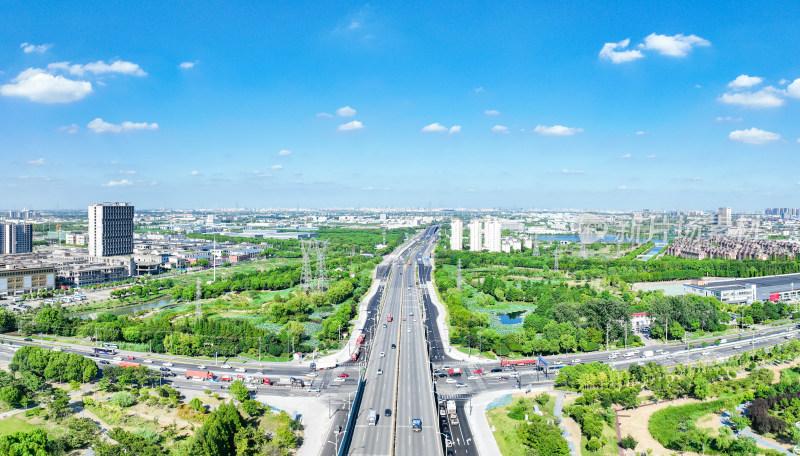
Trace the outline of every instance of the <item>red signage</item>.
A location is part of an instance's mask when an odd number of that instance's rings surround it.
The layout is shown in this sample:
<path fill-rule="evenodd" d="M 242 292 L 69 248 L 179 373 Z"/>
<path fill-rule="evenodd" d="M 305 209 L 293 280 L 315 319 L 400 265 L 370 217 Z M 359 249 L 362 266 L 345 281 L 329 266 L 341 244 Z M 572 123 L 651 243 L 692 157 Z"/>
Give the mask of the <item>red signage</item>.
<path fill-rule="evenodd" d="M 771 302 L 775 302 L 779 301 L 780 297 L 780 294 L 778 293 L 771 293 L 769 298 Z"/>

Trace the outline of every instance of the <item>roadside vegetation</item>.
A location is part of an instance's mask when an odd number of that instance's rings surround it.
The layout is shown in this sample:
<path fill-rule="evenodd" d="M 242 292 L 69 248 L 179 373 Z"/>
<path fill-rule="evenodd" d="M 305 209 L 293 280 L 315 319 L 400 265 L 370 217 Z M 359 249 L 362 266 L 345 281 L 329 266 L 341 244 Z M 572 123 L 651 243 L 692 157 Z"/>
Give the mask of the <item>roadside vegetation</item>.
<path fill-rule="evenodd" d="M 547 393 L 541 393 L 533 397 L 516 397 L 509 405 L 497 407 L 487 411 L 487 418 L 490 424 L 495 428 L 494 435 L 503 456 L 551 455 L 556 456 L 564 456 L 569 455 L 569 448 L 558 427 L 558 421 L 553 414 L 555 398 Z M 540 413 L 536 413 L 536 407 Z"/>

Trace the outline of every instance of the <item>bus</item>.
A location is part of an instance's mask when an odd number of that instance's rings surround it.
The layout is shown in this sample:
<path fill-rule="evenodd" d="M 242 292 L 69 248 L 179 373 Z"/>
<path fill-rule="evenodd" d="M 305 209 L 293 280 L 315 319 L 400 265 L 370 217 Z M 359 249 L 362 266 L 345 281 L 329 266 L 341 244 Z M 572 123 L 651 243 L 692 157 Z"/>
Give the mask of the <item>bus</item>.
<path fill-rule="evenodd" d="M 103 347 L 108 348 L 117 349 L 119 348 L 117 344 L 107 343 L 103 343 L 102 346 Z"/>
<path fill-rule="evenodd" d="M 107 347 L 96 347 L 93 349 L 94 355 L 112 355 L 116 354 L 116 350 L 115 348 Z"/>

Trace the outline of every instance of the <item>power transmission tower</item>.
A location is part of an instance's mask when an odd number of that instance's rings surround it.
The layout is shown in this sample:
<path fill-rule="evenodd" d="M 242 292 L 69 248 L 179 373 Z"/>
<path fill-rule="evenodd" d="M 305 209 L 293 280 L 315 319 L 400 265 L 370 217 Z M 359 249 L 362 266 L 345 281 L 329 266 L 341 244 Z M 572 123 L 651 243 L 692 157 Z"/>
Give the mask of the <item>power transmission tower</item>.
<path fill-rule="evenodd" d="M 196 322 L 200 321 L 202 313 L 201 310 L 201 304 L 202 292 L 200 280 L 198 276 L 196 283 L 196 297 L 195 316 Z"/>
<path fill-rule="evenodd" d="M 462 289 L 462 280 L 463 282 L 462 273 L 462 269 L 461 260 L 459 257 L 457 265 L 457 287 L 460 292 Z"/>
<path fill-rule="evenodd" d="M 535 256 L 540 256 L 539 247 L 538 235 L 534 234 L 533 246 L 533 250 L 532 255 Z"/>
<path fill-rule="evenodd" d="M 327 240 L 320 243 L 315 242 L 316 251 L 317 255 L 317 284 L 316 288 L 318 292 L 324 292 L 327 288 L 327 283 L 325 258 L 328 242 Z"/>
<path fill-rule="evenodd" d="M 585 243 L 581 242 L 580 253 L 580 257 L 584 259 L 586 259 L 588 256 L 586 249 Z"/>
<path fill-rule="evenodd" d="M 383 245 L 387 245 L 386 242 L 386 228 L 384 228 L 383 231 L 383 243 L 382 243 Z"/>
<path fill-rule="evenodd" d="M 307 292 L 311 290 L 312 286 L 312 280 L 310 264 L 309 251 L 310 246 L 308 245 L 308 241 L 302 240 L 301 239 L 300 243 L 302 254 L 301 282 L 301 289 Z"/>
<path fill-rule="evenodd" d="M 560 270 L 558 268 L 558 245 L 556 245 L 555 249 L 555 253 L 554 270 L 556 271 Z"/>

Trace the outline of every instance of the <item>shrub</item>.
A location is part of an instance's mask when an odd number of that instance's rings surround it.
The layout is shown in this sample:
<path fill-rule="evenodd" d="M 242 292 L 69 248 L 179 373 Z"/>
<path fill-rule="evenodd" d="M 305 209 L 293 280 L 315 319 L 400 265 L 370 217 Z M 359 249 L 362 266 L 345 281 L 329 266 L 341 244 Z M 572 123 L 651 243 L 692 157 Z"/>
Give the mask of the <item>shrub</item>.
<path fill-rule="evenodd" d="M 248 399 L 242 402 L 242 408 L 246 413 L 252 417 L 260 416 L 264 413 L 264 409 L 258 401 L 250 399 Z"/>
<path fill-rule="evenodd" d="M 135 397 L 131 393 L 125 392 L 121 392 L 114 394 L 110 401 L 120 407 L 125 408 L 132 406 L 135 402 Z"/>
<path fill-rule="evenodd" d="M 594 452 L 600 449 L 602 446 L 600 439 L 595 438 L 591 438 L 593 439 L 588 440 L 586 446 L 586 448 L 590 451 Z"/>
<path fill-rule="evenodd" d="M 625 449 L 629 449 L 634 450 L 638 443 L 632 436 L 629 435 L 623 438 L 622 438 L 620 442 L 620 446 Z"/>
<path fill-rule="evenodd" d="M 541 393 L 535 397 L 536 402 L 540 405 L 543 406 L 547 403 L 550 398 L 550 395 L 544 392 Z"/>

